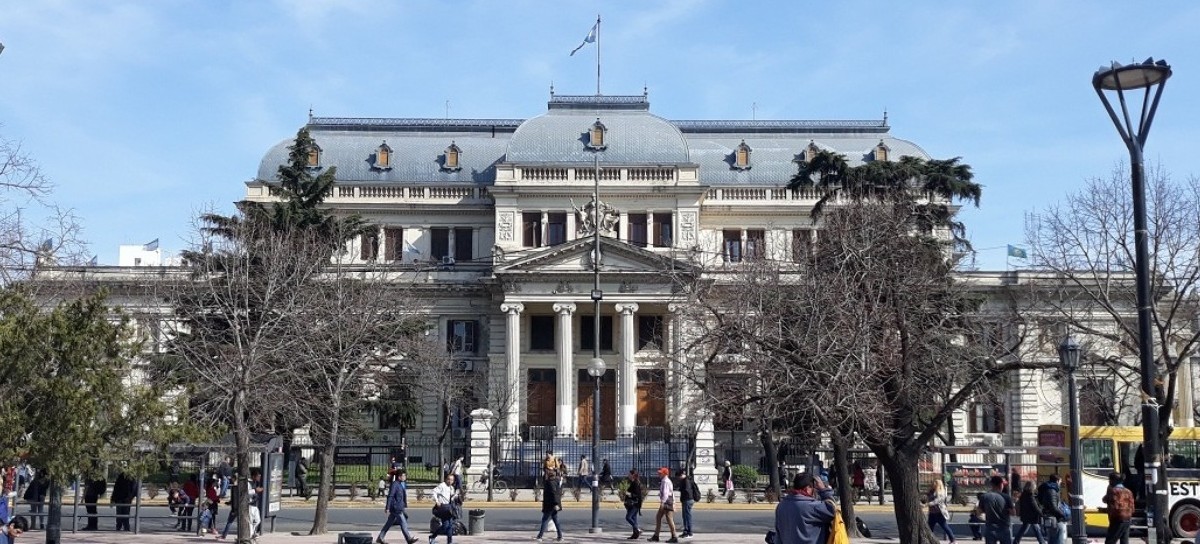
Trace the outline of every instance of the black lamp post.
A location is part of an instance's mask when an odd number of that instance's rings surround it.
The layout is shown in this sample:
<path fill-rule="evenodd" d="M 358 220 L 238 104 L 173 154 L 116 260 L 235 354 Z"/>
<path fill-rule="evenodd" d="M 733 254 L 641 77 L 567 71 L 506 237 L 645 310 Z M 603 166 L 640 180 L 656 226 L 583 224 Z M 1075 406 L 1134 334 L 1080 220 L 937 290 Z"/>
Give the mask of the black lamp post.
<path fill-rule="evenodd" d="M 1069 533 L 1072 544 L 1087 544 L 1084 520 L 1084 507 L 1082 493 L 1082 454 L 1079 434 L 1080 426 L 1075 375 L 1080 360 L 1080 346 L 1069 334 L 1058 347 L 1058 351 L 1060 362 L 1067 375 L 1070 435 L 1070 484 L 1069 492 L 1071 515 Z"/>
<path fill-rule="evenodd" d="M 1103 67 L 1093 75 L 1093 86 L 1109 114 L 1129 152 L 1132 181 L 1135 247 L 1136 288 L 1138 327 L 1138 348 L 1140 361 L 1145 489 L 1143 496 L 1154 498 L 1147 501 L 1147 525 L 1155 529 L 1147 530 L 1152 542 L 1166 542 L 1166 523 L 1155 523 L 1167 511 L 1166 474 L 1160 474 L 1162 453 L 1158 443 L 1159 420 L 1156 386 L 1157 371 L 1152 343 L 1150 285 L 1143 149 L 1166 81 L 1172 73 L 1168 63 L 1151 59 L 1139 64 L 1122 65 L 1115 62 L 1109 67 Z M 1143 90 L 1140 111 L 1135 124 L 1130 115 L 1125 92 Z M 1114 91 L 1120 105 L 1121 115 L 1117 114 L 1105 91 Z"/>
<path fill-rule="evenodd" d="M 605 363 L 600 356 L 601 330 L 601 302 L 603 295 L 600 285 L 600 272 L 601 260 L 599 183 L 600 171 L 598 160 L 600 148 L 595 148 L 594 161 L 594 188 L 592 218 L 593 252 L 592 257 L 593 279 L 593 288 L 591 294 L 594 314 L 593 327 L 593 358 L 589 361 L 588 372 L 594 380 L 592 430 L 592 460 L 593 466 L 599 459 L 598 447 L 600 439 L 600 383 L 606 369 Z M 597 534 L 602 532 L 599 522 L 600 500 L 598 472 L 594 470 L 592 492 L 591 533 Z"/>
<path fill-rule="evenodd" d="M 588 368 L 589 375 L 594 378 L 592 440 L 592 456 L 593 464 L 599 458 L 598 448 L 600 433 L 600 387 L 601 379 L 606 370 L 606 365 L 602 358 L 596 357 L 590 360 Z M 598 471 L 593 471 L 592 494 L 592 516 L 591 533 L 598 533 L 602 531 L 599 525 L 599 504 L 600 500 L 599 485 L 596 475 Z"/>

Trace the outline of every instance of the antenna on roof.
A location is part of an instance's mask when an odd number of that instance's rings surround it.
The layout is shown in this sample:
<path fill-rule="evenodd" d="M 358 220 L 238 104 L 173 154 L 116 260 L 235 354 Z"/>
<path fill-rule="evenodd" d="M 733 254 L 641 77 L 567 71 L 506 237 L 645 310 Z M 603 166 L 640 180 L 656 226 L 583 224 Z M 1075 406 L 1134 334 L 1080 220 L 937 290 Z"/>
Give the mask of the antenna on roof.
<path fill-rule="evenodd" d="M 648 98 L 648 85 L 645 81 L 643 87 L 643 96 L 644 98 Z"/>
<path fill-rule="evenodd" d="M 308 121 L 311 125 L 312 122 L 314 113 L 312 105 L 310 103 L 310 107 L 308 111 Z"/>
<path fill-rule="evenodd" d="M 550 95 L 552 99 L 555 93 L 554 88 L 554 84 L 552 80 L 550 83 L 549 91 L 550 89 Z"/>
<path fill-rule="evenodd" d="M 883 113 L 883 122 L 884 126 L 888 126 L 888 113 L 886 108 L 885 106 Z"/>
<path fill-rule="evenodd" d="M 752 102 L 752 120 L 756 120 L 757 107 L 757 103 L 756 102 Z"/>

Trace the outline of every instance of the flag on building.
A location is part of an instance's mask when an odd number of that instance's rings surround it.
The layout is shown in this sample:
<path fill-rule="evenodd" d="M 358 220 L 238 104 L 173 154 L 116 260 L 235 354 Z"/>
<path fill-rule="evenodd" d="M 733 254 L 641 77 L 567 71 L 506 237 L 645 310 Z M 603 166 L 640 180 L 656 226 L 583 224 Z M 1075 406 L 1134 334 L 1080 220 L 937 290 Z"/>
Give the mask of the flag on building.
<path fill-rule="evenodd" d="M 93 267 L 98 266 L 98 256 L 94 255 L 88 262 L 88 266 Z"/>
<path fill-rule="evenodd" d="M 599 22 L 599 18 L 596 23 L 592 28 L 581 44 L 573 50 L 570 54 L 571 57 L 579 50 L 587 44 L 595 42 L 598 30 Z"/>
<path fill-rule="evenodd" d="M 1021 259 L 1027 259 L 1027 253 L 1025 249 L 1011 245 L 1007 245 L 1007 256 L 1009 257 Z"/>
<path fill-rule="evenodd" d="M 156 238 L 152 241 L 143 245 L 143 251 L 154 251 L 158 250 L 159 246 L 159 239 Z"/>

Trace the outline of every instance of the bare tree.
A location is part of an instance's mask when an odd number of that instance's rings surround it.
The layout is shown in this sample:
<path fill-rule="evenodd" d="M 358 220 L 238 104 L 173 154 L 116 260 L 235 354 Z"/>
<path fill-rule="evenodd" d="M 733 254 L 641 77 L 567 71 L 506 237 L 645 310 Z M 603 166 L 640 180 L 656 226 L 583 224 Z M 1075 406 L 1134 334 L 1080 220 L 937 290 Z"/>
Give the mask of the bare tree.
<path fill-rule="evenodd" d="M 72 211 L 62 208 L 49 199 L 54 186 L 43 174 L 37 162 L 24 152 L 20 144 L 0 136 L 0 280 L 4 285 L 29 278 L 39 267 L 83 263 L 83 246 L 79 239 L 81 227 Z"/>
<path fill-rule="evenodd" d="M 1108 177 L 1091 179 L 1080 192 L 1068 196 L 1065 202 L 1027 216 L 1026 229 L 1032 267 L 1042 274 L 1037 288 L 1048 294 L 1039 300 L 1038 311 L 1083 337 L 1090 374 L 1111 384 L 1118 403 L 1107 398 L 1111 417 L 1130 409 L 1121 399 L 1139 398 L 1138 334 L 1135 293 L 1133 215 L 1127 168 L 1123 165 L 1115 167 Z M 1164 380 L 1156 385 L 1154 398 L 1137 400 L 1158 405 L 1160 451 L 1168 455 L 1171 416 L 1183 387 L 1192 387 L 1188 371 L 1200 345 L 1200 182 L 1194 176 L 1179 182 L 1160 167 L 1147 168 L 1147 200 L 1150 280 L 1152 297 L 1151 313 L 1156 374 Z"/>

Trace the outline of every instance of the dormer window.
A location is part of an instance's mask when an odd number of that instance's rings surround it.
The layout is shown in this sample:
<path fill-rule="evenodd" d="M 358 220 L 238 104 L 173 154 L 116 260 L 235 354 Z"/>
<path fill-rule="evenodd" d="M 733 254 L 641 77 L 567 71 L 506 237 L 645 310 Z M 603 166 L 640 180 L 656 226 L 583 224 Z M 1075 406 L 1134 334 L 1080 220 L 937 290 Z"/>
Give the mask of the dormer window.
<path fill-rule="evenodd" d="M 815 143 L 814 141 L 810 140 L 810 142 L 806 149 L 804 153 L 804 162 L 811 162 L 814 158 L 821 150 Z"/>
<path fill-rule="evenodd" d="M 373 163 L 373 168 L 381 170 L 386 170 L 391 168 L 390 161 L 392 153 L 392 149 L 388 145 L 385 139 L 375 151 L 375 155 Z"/>
<path fill-rule="evenodd" d="M 320 156 L 322 150 L 314 141 L 308 150 L 307 165 L 310 168 L 320 168 L 321 166 Z"/>
<path fill-rule="evenodd" d="M 882 140 L 881 140 L 878 145 L 874 148 L 872 157 L 874 161 L 889 161 L 889 153 L 890 149 L 886 146 Z"/>
<path fill-rule="evenodd" d="M 752 151 L 743 139 L 740 144 L 735 148 L 734 155 L 733 168 L 740 170 L 746 170 L 750 168 L 750 158 Z"/>
<path fill-rule="evenodd" d="M 451 145 L 444 150 L 443 165 L 443 170 L 450 171 L 457 171 L 461 169 L 460 161 L 461 149 L 452 141 Z"/>
<path fill-rule="evenodd" d="M 602 150 L 606 148 L 606 138 L 607 128 L 600 121 L 598 117 L 596 121 L 589 130 L 589 135 L 587 147 L 592 150 Z"/>

